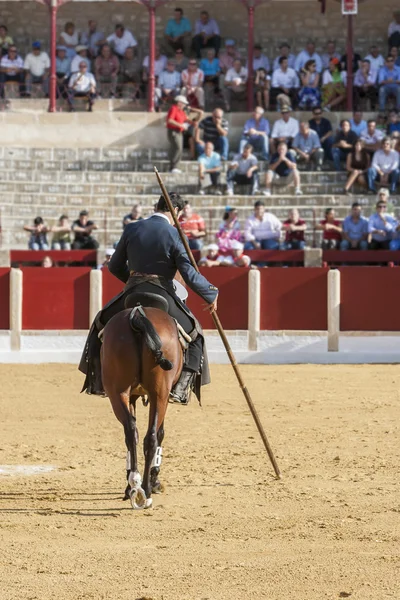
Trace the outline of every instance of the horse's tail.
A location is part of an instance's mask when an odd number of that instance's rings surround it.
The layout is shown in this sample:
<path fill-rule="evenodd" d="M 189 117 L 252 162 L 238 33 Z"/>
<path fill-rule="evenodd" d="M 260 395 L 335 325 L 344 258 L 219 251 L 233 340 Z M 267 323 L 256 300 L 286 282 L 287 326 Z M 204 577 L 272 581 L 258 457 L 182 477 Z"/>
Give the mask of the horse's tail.
<path fill-rule="evenodd" d="M 173 368 L 173 363 L 164 357 L 162 351 L 162 342 L 152 323 L 147 317 L 142 306 L 134 307 L 130 313 L 129 320 L 132 330 L 140 333 L 143 341 L 155 358 L 156 364 L 160 366 L 163 370 L 168 371 Z"/>

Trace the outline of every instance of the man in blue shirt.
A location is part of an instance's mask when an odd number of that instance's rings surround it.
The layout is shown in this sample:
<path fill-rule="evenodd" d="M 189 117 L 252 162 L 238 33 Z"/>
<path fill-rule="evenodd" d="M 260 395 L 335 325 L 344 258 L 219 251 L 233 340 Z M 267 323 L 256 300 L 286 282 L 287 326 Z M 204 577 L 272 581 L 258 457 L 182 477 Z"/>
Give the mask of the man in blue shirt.
<path fill-rule="evenodd" d="M 369 217 L 368 231 L 371 237 L 370 248 L 374 250 L 379 249 L 389 249 L 390 243 L 392 239 L 392 234 L 395 230 L 397 226 L 396 220 L 386 213 L 387 207 L 386 202 L 379 200 L 376 205 L 376 212 Z"/>
<path fill-rule="evenodd" d="M 253 114 L 253 117 L 246 121 L 240 143 L 239 151 L 241 154 L 246 144 L 250 144 L 256 152 L 260 152 L 263 160 L 268 160 L 269 156 L 269 141 L 268 137 L 270 133 L 270 126 L 268 120 L 263 117 L 264 111 L 262 107 L 256 107 Z"/>
<path fill-rule="evenodd" d="M 396 105 L 397 109 L 400 109 L 400 67 L 395 66 L 393 57 L 389 55 L 386 59 L 385 66 L 381 67 L 378 74 L 379 94 L 379 110 L 384 111 L 385 109 L 386 101 L 389 95 L 393 95 L 396 99 Z"/>
<path fill-rule="evenodd" d="M 343 250 L 355 249 L 368 250 L 368 220 L 364 217 L 361 216 L 361 206 L 358 202 L 354 202 L 351 208 L 351 212 L 344 220 L 342 224 L 342 240 L 340 243 L 340 249 Z"/>
<path fill-rule="evenodd" d="M 293 141 L 292 148 L 296 153 L 296 157 L 297 161 L 305 162 L 311 169 L 313 162 L 317 171 L 321 171 L 324 158 L 324 151 L 321 147 L 321 144 L 317 133 L 311 129 L 307 121 L 300 122 L 300 129 Z"/>
<path fill-rule="evenodd" d="M 220 67 L 218 58 L 216 58 L 216 51 L 212 48 L 208 48 L 206 53 L 206 57 L 201 60 L 199 67 L 204 73 L 204 79 L 205 83 L 212 84 L 214 90 L 214 94 L 218 92 L 219 80 Z"/>
<path fill-rule="evenodd" d="M 364 114 L 360 111 L 355 111 L 353 114 L 353 118 L 350 119 L 351 130 L 355 132 L 356 133 L 359 138 L 363 132 L 367 129 L 367 122 L 362 118 Z"/>
<path fill-rule="evenodd" d="M 211 184 L 216 190 L 216 194 L 221 196 L 221 192 L 218 188 L 221 169 L 221 158 L 219 154 L 214 151 L 214 146 L 212 142 L 206 142 L 203 154 L 198 158 L 199 168 L 199 176 L 200 194 L 204 196 L 205 188 L 209 187 L 211 180 Z"/>
<path fill-rule="evenodd" d="M 189 20 L 183 16 L 183 10 L 180 8 L 175 8 L 174 13 L 174 17 L 168 20 L 168 22 L 165 31 L 166 40 L 170 48 L 174 52 L 178 49 L 182 49 L 186 55 L 189 55 L 191 43 L 191 25 Z"/>

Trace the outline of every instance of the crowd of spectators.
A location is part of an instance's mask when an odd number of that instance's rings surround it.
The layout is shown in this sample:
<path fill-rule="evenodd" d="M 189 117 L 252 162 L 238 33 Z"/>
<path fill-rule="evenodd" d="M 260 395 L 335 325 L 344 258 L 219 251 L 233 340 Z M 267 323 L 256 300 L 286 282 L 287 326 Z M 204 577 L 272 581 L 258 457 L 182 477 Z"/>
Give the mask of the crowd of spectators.
<path fill-rule="evenodd" d="M 89 219 L 89 214 L 87 210 L 82 210 L 76 220 L 71 223 L 67 215 L 63 214 L 59 219 L 58 224 L 52 227 L 48 227 L 41 216 L 37 216 L 33 221 L 33 225 L 25 225 L 23 229 L 30 233 L 28 244 L 29 250 L 50 250 L 50 245 L 48 239 L 48 234 L 52 233 L 51 250 L 82 250 L 97 249 L 99 244 L 92 234 L 98 227 L 95 222 Z"/>

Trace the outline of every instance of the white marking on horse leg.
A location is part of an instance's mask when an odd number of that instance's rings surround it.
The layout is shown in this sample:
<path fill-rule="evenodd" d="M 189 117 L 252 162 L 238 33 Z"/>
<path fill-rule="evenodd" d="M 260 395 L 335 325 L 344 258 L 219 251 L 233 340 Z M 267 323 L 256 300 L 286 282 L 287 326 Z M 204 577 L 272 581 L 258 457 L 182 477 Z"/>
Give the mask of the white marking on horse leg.
<path fill-rule="evenodd" d="M 128 482 L 132 489 L 140 488 L 142 483 L 142 479 L 140 473 L 136 471 L 135 473 L 131 471 L 129 475 Z"/>
<path fill-rule="evenodd" d="M 162 455 L 163 451 L 161 446 L 158 446 L 157 448 L 151 464 L 151 468 L 154 467 L 160 467 L 162 462 Z"/>
<path fill-rule="evenodd" d="M 129 450 L 128 449 L 126 456 L 126 470 L 129 471 L 131 470 L 131 455 Z"/>

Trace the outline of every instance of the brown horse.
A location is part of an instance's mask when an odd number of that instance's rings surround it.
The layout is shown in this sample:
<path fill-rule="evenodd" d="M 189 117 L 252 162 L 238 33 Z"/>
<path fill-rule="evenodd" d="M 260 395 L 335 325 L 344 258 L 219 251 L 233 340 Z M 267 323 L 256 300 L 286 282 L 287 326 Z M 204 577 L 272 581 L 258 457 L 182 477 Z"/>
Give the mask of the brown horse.
<path fill-rule="evenodd" d="M 127 473 L 128 485 L 125 491 L 125 499 L 130 498 L 133 509 L 149 508 L 152 504 L 151 494 L 162 491 L 158 478 L 162 454 L 162 443 L 164 435 L 164 421 L 171 389 L 178 379 L 183 365 L 183 353 L 179 340 L 176 322 L 166 313 L 166 301 L 158 296 L 156 302 L 150 300 L 151 307 L 143 307 L 147 299 L 133 295 L 128 297 L 125 306 L 135 307 L 124 310 L 112 317 L 103 330 L 103 342 L 101 351 L 102 377 L 105 390 L 110 399 L 114 413 L 124 428 L 127 451 Z M 149 407 L 148 429 L 144 441 L 145 464 L 143 482 L 138 470 L 136 412 L 136 402 L 139 397 L 147 395 Z"/>

